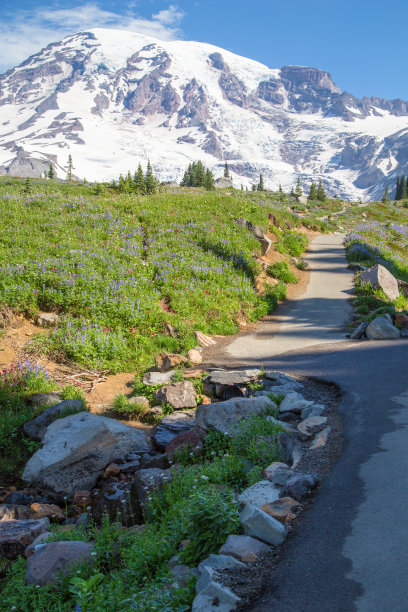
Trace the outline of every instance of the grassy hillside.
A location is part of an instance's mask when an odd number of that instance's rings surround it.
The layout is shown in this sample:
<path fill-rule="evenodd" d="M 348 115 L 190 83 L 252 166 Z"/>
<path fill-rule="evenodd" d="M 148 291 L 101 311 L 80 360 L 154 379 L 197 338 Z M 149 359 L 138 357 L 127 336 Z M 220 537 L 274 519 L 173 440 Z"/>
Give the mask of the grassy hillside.
<path fill-rule="evenodd" d="M 0 304 L 32 315 L 41 310 L 61 314 L 57 328 L 48 335 L 33 340 L 34 346 L 40 343 L 45 350 L 89 367 L 113 371 L 141 369 L 161 350 L 185 351 L 196 344 L 194 329 L 210 334 L 231 334 L 238 330 L 238 319 L 255 320 L 273 310 L 281 291 L 269 287 L 267 292 L 259 295 L 256 290 L 256 278 L 262 268 L 256 258 L 260 255 L 260 243 L 234 220 L 242 217 L 268 230 L 271 223 L 269 214 L 282 229 L 280 239 L 285 241 L 286 233 L 300 225 L 299 217 L 288 211 L 288 201 L 279 201 L 272 195 L 235 192 L 231 194 L 185 190 L 148 196 L 117 195 L 104 188 L 104 194 L 94 195 L 95 186 L 36 181 L 32 186 L 32 193 L 24 194 L 24 181 L 4 179 L 0 182 Z M 325 227 L 311 218 L 303 218 L 303 224 L 314 228 Z M 170 335 L 168 325 L 173 326 L 176 337 Z"/>

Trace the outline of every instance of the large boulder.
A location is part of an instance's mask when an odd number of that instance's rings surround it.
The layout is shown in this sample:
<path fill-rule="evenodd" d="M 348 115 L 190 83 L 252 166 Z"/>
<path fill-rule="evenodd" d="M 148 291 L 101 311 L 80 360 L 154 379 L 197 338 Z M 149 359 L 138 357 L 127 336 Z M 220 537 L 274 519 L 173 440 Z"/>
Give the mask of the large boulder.
<path fill-rule="evenodd" d="M 277 407 L 273 401 L 266 397 L 255 397 L 253 398 L 236 398 L 226 401 L 213 404 L 197 406 L 196 415 L 196 422 L 197 426 L 205 430 L 214 429 L 228 435 L 235 435 L 239 422 L 246 419 L 252 415 L 262 415 Z"/>
<path fill-rule="evenodd" d="M 72 572 L 73 568 L 79 564 L 86 562 L 90 564 L 94 563 L 96 552 L 94 546 L 88 542 L 80 541 L 61 541 L 57 542 L 49 542 L 40 547 L 28 559 L 25 580 L 26 584 L 32 584 L 42 586 L 46 586 L 57 582 L 61 574 L 67 574 Z"/>
<path fill-rule="evenodd" d="M 47 427 L 58 418 L 65 414 L 66 415 L 81 412 L 85 410 L 82 400 L 78 399 L 75 400 L 67 399 L 46 409 L 38 416 L 34 419 L 24 424 L 23 429 L 26 436 L 34 440 L 41 441 L 43 440 Z"/>
<path fill-rule="evenodd" d="M 40 393 L 31 395 L 27 397 L 27 401 L 32 404 L 38 407 L 47 407 L 52 406 L 61 402 L 61 398 L 59 393 L 53 392 L 47 393 Z"/>
<path fill-rule="evenodd" d="M 43 440 L 43 447 L 35 453 L 27 463 L 22 478 L 27 482 L 34 485 L 50 494 L 53 498 L 60 499 L 66 496 L 71 498 L 78 489 L 92 489 L 108 464 L 112 462 L 114 458 L 138 450 L 149 450 L 149 445 L 146 433 L 142 430 L 125 425 L 115 420 L 86 412 L 82 412 L 57 420 L 48 427 Z"/>
<path fill-rule="evenodd" d="M 40 519 L 38 520 L 16 520 L 0 522 L 0 558 L 5 557 L 11 559 L 15 559 L 18 555 L 22 555 L 27 547 L 41 534 L 47 531 L 49 527 L 49 523 L 48 519 Z"/>
<path fill-rule="evenodd" d="M 361 273 L 359 277 L 360 282 L 370 284 L 372 287 L 381 289 L 389 300 L 392 301 L 399 297 L 399 292 L 397 279 L 383 266 L 378 264 Z"/>
<path fill-rule="evenodd" d="M 196 410 L 190 410 L 186 411 L 178 412 L 165 416 L 157 427 L 153 437 L 154 441 L 158 447 L 164 450 L 173 439 L 180 434 L 186 432 L 195 428 L 195 420 Z"/>
<path fill-rule="evenodd" d="M 197 394 L 194 386 L 191 381 L 184 381 L 180 382 L 177 382 L 167 386 L 163 387 L 156 392 L 155 397 L 155 402 L 160 403 L 169 404 L 175 410 L 187 409 L 196 407 L 196 398 Z"/>
<path fill-rule="evenodd" d="M 260 509 L 250 504 L 247 504 L 239 517 L 245 534 L 255 537 L 268 544 L 276 546 L 282 543 L 286 537 L 286 531 L 283 525 L 278 521 Z"/>
<path fill-rule="evenodd" d="M 401 337 L 401 333 L 393 324 L 390 315 L 383 315 L 375 318 L 368 326 L 365 333 L 368 339 L 375 340 L 397 339 Z"/>

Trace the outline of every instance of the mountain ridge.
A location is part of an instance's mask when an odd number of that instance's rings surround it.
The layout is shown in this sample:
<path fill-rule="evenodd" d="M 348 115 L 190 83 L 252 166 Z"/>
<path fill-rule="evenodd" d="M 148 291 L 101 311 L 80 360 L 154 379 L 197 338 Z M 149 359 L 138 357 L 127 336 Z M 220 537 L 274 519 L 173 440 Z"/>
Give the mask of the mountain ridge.
<path fill-rule="evenodd" d="M 209 44 L 190 41 L 165 42 L 133 32 L 95 28 L 66 37 L 46 47 L 0 77 L 0 107 L 3 120 L 0 126 L 0 174 L 39 175 L 53 162 L 58 176 L 64 177 L 68 154 L 73 155 L 76 175 L 93 180 L 108 180 L 150 158 L 155 172 L 161 180 L 179 180 L 189 162 L 200 159 L 218 175 L 227 160 L 236 186 L 255 183 L 261 171 L 267 187 L 289 189 L 299 177 L 304 188 L 313 180 L 321 180 L 330 194 L 353 199 L 379 196 L 387 182 L 408 169 L 408 102 L 374 97 L 360 99 L 339 89 L 328 72 L 315 68 L 300 66 L 284 66 L 277 70 Z"/>

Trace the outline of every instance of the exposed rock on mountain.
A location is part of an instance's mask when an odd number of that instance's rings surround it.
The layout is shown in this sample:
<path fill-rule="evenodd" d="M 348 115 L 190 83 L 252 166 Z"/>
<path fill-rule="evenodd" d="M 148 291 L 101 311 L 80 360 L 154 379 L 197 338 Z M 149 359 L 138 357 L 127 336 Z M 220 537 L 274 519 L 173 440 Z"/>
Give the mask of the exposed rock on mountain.
<path fill-rule="evenodd" d="M 291 187 L 299 177 L 304 188 L 313 180 L 321 179 L 329 193 L 351 198 L 375 197 L 382 193 L 386 182 L 393 182 L 396 174 L 408 173 L 408 102 L 373 97 L 360 99 L 338 88 L 329 73 L 315 68 L 292 66 L 274 69 L 207 44 L 181 41 L 165 42 L 127 31 L 94 29 L 79 33 L 52 44 L 0 77 L 0 174 L 40 176 L 53 163 L 58 177 L 64 177 L 69 153 L 73 156 L 77 175 L 93 180 L 108 180 L 150 158 L 155 172 L 163 181 L 180 180 L 188 163 L 200 159 L 219 176 L 228 160 L 234 183 L 248 185 L 256 181 L 262 171 L 267 188 Z"/>

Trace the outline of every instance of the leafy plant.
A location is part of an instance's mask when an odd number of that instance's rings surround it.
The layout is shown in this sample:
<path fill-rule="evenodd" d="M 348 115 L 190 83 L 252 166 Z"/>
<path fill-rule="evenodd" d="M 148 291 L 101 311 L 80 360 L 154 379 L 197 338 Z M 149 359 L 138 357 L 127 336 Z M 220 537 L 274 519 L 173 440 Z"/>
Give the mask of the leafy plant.
<path fill-rule="evenodd" d="M 268 267 L 267 272 L 272 276 L 286 283 L 297 283 L 299 279 L 296 277 L 290 269 L 288 262 L 276 262 Z"/>

